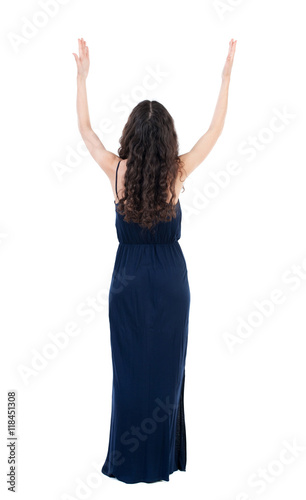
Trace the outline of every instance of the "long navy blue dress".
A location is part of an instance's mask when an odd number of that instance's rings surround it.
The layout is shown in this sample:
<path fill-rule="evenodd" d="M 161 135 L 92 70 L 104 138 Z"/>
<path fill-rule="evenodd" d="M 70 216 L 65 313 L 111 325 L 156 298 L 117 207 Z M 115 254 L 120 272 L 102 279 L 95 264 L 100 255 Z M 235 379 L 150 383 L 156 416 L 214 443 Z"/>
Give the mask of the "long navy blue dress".
<path fill-rule="evenodd" d="M 184 410 L 185 361 L 187 346 L 190 299 L 190 293 L 186 263 L 180 244 L 182 211 L 179 200 L 176 205 L 176 218 L 158 223 L 153 232 L 133 222 L 126 222 L 116 209 L 116 229 L 119 242 L 109 292 L 109 318 L 113 373 L 111 417 L 108 452 L 101 473 L 127 483 L 169 481 L 169 474 L 177 470 L 186 471 L 186 436 Z M 116 194 L 117 190 L 117 176 L 119 161 L 116 172 Z"/>

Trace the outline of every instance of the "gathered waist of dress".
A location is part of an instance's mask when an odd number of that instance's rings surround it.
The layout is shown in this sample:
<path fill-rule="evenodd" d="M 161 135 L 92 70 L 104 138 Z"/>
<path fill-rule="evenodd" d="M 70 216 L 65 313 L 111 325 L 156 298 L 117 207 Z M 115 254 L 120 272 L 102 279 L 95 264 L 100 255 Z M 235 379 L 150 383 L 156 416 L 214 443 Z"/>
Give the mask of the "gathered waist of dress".
<path fill-rule="evenodd" d="M 144 242 L 140 242 L 136 243 L 132 242 L 119 242 L 119 245 L 129 245 L 133 246 L 144 245 L 148 246 L 161 245 L 172 245 L 178 243 L 178 240 L 173 240 L 175 241 L 165 242 L 149 242 L 151 243 Z"/>

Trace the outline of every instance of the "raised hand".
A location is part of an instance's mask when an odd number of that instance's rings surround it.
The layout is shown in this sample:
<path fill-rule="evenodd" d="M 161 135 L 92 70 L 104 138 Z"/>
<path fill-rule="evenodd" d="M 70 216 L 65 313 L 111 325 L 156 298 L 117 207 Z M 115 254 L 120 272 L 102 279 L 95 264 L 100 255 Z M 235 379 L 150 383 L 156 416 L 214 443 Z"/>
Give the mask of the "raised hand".
<path fill-rule="evenodd" d="M 74 56 L 76 61 L 77 67 L 77 75 L 80 76 L 84 77 L 86 79 L 88 75 L 90 62 L 89 57 L 89 50 L 87 46 L 86 47 L 86 42 L 81 38 L 82 39 L 78 39 L 79 49 L 79 57 L 77 54 L 73 53 Z"/>
<path fill-rule="evenodd" d="M 229 49 L 225 64 L 222 73 L 222 79 L 230 77 L 235 53 L 236 45 L 237 40 L 232 39 L 229 43 Z"/>

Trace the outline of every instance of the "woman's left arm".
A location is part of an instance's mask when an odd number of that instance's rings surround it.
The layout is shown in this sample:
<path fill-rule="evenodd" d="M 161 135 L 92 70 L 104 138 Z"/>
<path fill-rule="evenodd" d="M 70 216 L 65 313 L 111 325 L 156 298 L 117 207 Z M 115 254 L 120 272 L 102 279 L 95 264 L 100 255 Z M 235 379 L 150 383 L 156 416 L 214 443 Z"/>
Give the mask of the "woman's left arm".
<path fill-rule="evenodd" d="M 88 106 L 86 84 L 86 79 L 88 75 L 90 62 L 89 57 L 89 50 L 85 42 L 83 38 L 78 39 L 79 47 L 79 56 L 73 52 L 77 66 L 77 105 L 78 127 L 81 135 L 87 148 L 94 159 L 105 172 L 108 175 L 112 175 L 117 161 L 120 158 L 106 149 L 99 138 L 92 129 L 90 121 Z"/>

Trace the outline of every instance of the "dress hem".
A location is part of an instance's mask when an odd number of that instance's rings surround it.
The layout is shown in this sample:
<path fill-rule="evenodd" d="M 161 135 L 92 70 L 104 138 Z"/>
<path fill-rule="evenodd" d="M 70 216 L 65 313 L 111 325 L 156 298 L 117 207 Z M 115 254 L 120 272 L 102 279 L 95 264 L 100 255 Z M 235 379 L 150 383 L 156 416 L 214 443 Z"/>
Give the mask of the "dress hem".
<path fill-rule="evenodd" d="M 116 479 L 127 484 L 135 484 L 140 482 L 149 483 L 157 482 L 161 481 L 165 481 L 169 482 L 169 476 L 175 472 L 177 471 L 186 472 L 186 468 L 179 468 L 179 467 L 170 472 L 169 473 L 168 477 L 164 477 L 151 480 L 145 479 L 141 479 L 133 481 L 130 481 L 122 479 L 121 478 L 110 473 L 107 473 L 102 470 L 101 471 L 103 474 L 113 479 Z"/>

